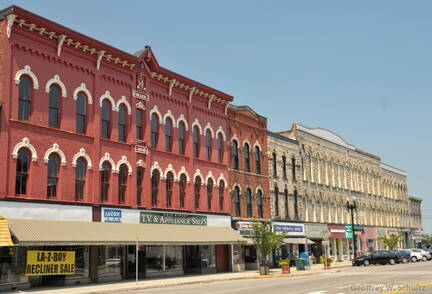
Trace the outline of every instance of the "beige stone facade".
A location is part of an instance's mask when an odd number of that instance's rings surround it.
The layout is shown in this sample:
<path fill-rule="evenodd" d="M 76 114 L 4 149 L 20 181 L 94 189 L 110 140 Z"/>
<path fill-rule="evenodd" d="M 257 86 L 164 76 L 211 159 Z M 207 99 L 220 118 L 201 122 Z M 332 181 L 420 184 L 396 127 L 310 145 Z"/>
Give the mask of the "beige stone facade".
<path fill-rule="evenodd" d="M 420 230 L 422 229 L 422 219 L 421 208 L 421 204 L 423 200 L 420 198 L 412 196 L 409 196 L 410 206 L 410 212 L 409 225 L 408 227 L 413 229 Z"/>

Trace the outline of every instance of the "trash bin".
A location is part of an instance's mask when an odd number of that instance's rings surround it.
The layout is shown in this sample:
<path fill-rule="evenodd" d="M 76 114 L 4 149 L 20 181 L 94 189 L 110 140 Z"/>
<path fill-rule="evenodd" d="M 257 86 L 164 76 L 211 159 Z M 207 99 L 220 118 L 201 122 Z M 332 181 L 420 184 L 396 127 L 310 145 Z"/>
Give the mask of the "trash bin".
<path fill-rule="evenodd" d="M 261 262 L 260 260 L 260 264 L 259 269 L 260 275 L 269 275 L 269 266 L 267 261 L 266 260 L 262 260 Z"/>
<path fill-rule="evenodd" d="M 302 259 L 296 259 L 295 261 L 297 271 L 298 270 L 305 270 L 305 261 Z"/>

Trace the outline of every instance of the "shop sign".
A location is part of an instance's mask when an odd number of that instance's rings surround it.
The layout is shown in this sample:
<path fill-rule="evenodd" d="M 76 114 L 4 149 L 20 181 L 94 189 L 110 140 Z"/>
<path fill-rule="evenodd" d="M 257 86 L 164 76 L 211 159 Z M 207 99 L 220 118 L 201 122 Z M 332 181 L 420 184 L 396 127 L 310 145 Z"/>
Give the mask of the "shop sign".
<path fill-rule="evenodd" d="M 103 211 L 104 218 L 104 222 L 120 223 L 121 221 L 122 215 L 122 211 L 119 209 L 106 209 L 106 207 Z"/>
<path fill-rule="evenodd" d="M 132 91 L 132 95 L 135 99 L 136 98 L 146 101 L 149 101 L 149 96 L 148 94 L 144 94 L 139 92 L 135 90 Z"/>
<path fill-rule="evenodd" d="M 304 235 L 304 224 L 286 223 L 274 223 L 273 226 L 274 231 L 278 233 L 289 235 Z"/>
<path fill-rule="evenodd" d="M 5 246 L 14 246 L 13 241 L 12 243 L 11 235 L 9 229 L 8 222 L 6 218 L 0 217 L 0 247 Z"/>
<path fill-rule="evenodd" d="M 353 238 L 353 234 L 352 225 L 345 225 L 345 238 L 347 239 L 351 239 Z"/>
<path fill-rule="evenodd" d="M 239 233 L 240 235 L 245 236 L 253 236 L 254 231 L 253 228 L 253 222 L 236 222 L 235 224 L 235 228 Z"/>
<path fill-rule="evenodd" d="M 71 275 L 75 274 L 75 251 L 36 251 L 29 250 L 27 253 L 26 276 L 33 276 L 56 275 Z"/>
<path fill-rule="evenodd" d="M 383 230 L 377 230 L 377 235 L 381 237 L 384 237 L 386 234 L 387 233 Z"/>
<path fill-rule="evenodd" d="M 148 154 L 148 148 L 146 146 L 136 145 L 135 146 L 135 152 L 137 153 L 144 154 Z"/>
<path fill-rule="evenodd" d="M 327 225 L 323 224 L 305 224 L 305 233 L 306 237 L 311 238 L 315 238 L 326 239 L 328 238 L 330 234 L 327 228 Z"/>
<path fill-rule="evenodd" d="M 140 223 L 163 224 L 187 225 L 192 225 L 207 226 L 207 216 L 201 215 L 197 215 L 178 213 L 170 213 L 148 212 L 140 212 Z"/>

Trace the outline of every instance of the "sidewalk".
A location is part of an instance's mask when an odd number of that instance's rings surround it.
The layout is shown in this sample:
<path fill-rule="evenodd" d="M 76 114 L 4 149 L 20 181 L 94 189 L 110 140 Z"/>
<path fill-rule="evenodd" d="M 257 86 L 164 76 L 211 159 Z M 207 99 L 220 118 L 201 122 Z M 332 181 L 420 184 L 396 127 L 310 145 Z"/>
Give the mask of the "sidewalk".
<path fill-rule="evenodd" d="M 253 279 L 278 278 L 312 275 L 331 272 L 338 272 L 339 268 L 351 266 L 351 262 L 341 262 L 332 264 L 332 269 L 328 270 L 324 270 L 322 265 L 312 265 L 310 269 L 306 270 L 297 271 L 295 267 L 291 267 L 291 274 L 285 275 L 281 274 L 281 269 L 270 269 L 270 275 L 264 276 L 260 276 L 258 271 L 252 271 L 236 272 L 201 275 L 190 275 L 177 277 L 167 278 L 148 279 L 140 280 L 137 285 L 134 281 L 128 280 L 120 282 L 106 283 L 97 284 L 99 283 L 71 286 L 66 286 L 61 288 L 55 287 L 42 287 L 25 290 L 21 290 L 13 292 L 3 292 L 6 293 L 20 293 L 43 294 L 97 294 L 120 293 L 124 293 L 128 291 L 166 287 L 178 285 L 182 285 L 220 281 L 232 280 Z"/>

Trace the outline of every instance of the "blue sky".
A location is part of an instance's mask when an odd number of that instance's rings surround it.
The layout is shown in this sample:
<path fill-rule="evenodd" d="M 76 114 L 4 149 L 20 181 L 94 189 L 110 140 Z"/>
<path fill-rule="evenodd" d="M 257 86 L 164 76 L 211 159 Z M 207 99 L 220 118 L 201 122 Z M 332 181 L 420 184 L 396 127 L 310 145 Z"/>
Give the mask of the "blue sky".
<path fill-rule="evenodd" d="M 232 95 L 237 105 L 249 105 L 267 118 L 270 131 L 288 130 L 295 121 L 311 127 L 319 126 L 333 131 L 358 148 L 379 156 L 387 163 L 408 171 L 408 193 L 424 198 L 423 209 L 425 231 L 432 234 L 432 201 L 430 193 L 432 158 L 432 114 L 432 34 L 431 1 L 345 1 L 267 1 L 126 1 L 84 1 L 80 0 L 68 1 L 18 1 L 0 0 L 1 6 L 17 5 L 132 54 L 147 45 L 152 47 L 161 65 Z"/>

